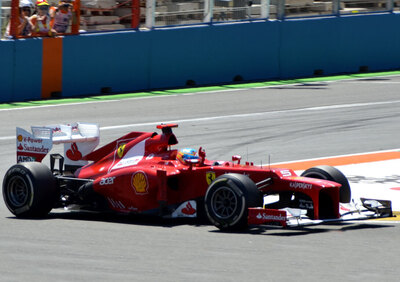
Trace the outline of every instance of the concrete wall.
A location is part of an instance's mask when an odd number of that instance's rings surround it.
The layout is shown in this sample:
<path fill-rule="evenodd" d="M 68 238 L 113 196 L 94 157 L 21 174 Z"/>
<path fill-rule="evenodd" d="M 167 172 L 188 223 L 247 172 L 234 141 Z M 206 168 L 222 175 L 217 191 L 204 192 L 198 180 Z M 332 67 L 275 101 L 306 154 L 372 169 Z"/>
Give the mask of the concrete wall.
<path fill-rule="evenodd" d="M 317 70 L 325 75 L 356 72 L 365 66 L 371 71 L 394 69 L 400 69 L 400 14 L 375 14 L 366 15 L 261 22 L 211 25 L 163 29 L 148 31 L 128 31 L 115 33 L 85 34 L 63 38 L 62 47 L 62 97 L 99 94 L 103 91 L 122 92 L 161 88 L 184 87 L 189 80 L 194 81 L 196 85 L 229 83 L 239 76 L 246 80 L 252 80 L 309 77 L 314 75 Z M 0 101 L 5 102 L 44 98 L 41 84 L 41 60 L 48 55 L 42 53 L 42 38 L 0 42 L 1 65 L 0 86 Z"/>

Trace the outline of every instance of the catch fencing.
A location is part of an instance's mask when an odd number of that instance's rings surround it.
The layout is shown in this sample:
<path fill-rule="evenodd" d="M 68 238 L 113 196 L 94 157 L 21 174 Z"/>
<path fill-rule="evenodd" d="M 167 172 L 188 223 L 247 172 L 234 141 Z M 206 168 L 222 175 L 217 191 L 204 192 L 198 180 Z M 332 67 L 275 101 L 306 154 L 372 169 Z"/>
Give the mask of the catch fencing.
<path fill-rule="evenodd" d="M 181 2 L 170 0 L 159 1 L 153 0 L 147 0 L 146 7 L 147 11 L 146 16 L 146 27 L 149 28 L 176 25 L 183 25 L 205 23 L 237 21 L 266 19 L 269 18 L 269 12 L 270 0 L 256 0 L 252 1 L 242 0 L 217 0 L 213 1 L 207 0 L 197 0 Z"/>
<path fill-rule="evenodd" d="M 378 13 L 399 11 L 400 7 L 400 0 L 321 0 L 317 1 L 311 0 L 193 0 L 189 1 L 169 0 L 146 0 L 146 27 L 151 28 L 175 25 L 183 25 L 205 23 L 231 22 L 236 21 L 273 20 L 277 19 L 282 20 L 293 18 L 320 17 L 367 13 Z"/>
<path fill-rule="evenodd" d="M 0 38 L 4 35 L 7 23 L 9 22 L 10 16 L 11 4 L 11 0 L 3 0 L 1 1 L 0 2 Z"/>

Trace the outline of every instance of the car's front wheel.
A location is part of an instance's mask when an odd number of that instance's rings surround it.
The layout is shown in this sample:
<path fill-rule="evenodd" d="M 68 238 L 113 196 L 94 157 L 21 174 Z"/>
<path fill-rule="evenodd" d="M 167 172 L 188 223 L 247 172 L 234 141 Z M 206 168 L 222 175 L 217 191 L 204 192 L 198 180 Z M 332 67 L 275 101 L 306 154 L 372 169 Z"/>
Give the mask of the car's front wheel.
<path fill-rule="evenodd" d="M 245 229 L 247 226 L 248 207 L 261 207 L 263 204 L 263 200 L 262 195 L 257 188 L 254 182 L 248 177 L 244 175 L 231 173 L 231 174 L 222 175 L 216 179 L 214 181 L 209 187 L 205 196 L 205 211 L 210 221 L 217 227 L 222 230 L 229 231 L 236 231 Z"/>
<path fill-rule="evenodd" d="M 301 176 L 307 177 L 327 180 L 336 182 L 342 185 L 340 189 L 340 202 L 345 203 L 349 203 L 351 200 L 351 190 L 350 185 L 345 175 L 340 171 L 336 168 L 331 166 L 322 165 L 314 167 L 308 169 L 301 174 Z"/>

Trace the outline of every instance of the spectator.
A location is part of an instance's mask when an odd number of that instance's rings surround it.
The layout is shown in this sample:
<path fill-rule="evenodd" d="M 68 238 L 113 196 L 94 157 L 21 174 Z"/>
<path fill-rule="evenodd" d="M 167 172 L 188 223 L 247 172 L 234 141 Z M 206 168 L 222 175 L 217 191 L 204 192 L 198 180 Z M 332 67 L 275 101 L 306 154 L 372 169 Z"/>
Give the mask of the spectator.
<path fill-rule="evenodd" d="M 72 9 L 71 0 L 63 0 L 65 1 L 60 1 L 58 7 L 54 7 L 50 8 L 50 13 L 52 25 L 53 29 L 58 33 L 66 33 L 71 21 L 72 17 Z"/>
<path fill-rule="evenodd" d="M 16 35 L 19 36 L 30 36 L 32 32 L 32 26 L 29 20 L 30 15 L 31 16 L 33 5 L 31 1 L 29 0 L 21 0 L 19 4 L 19 16 L 17 19 L 17 28 Z M 6 28 L 5 37 L 9 38 L 11 37 L 10 32 L 10 22 L 9 22 Z"/>
<path fill-rule="evenodd" d="M 46 0 L 37 0 L 36 4 L 36 8 L 37 14 L 33 15 L 30 19 L 33 29 L 32 35 L 39 36 L 53 36 L 56 32 L 52 29 L 50 25 L 49 4 Z"/>

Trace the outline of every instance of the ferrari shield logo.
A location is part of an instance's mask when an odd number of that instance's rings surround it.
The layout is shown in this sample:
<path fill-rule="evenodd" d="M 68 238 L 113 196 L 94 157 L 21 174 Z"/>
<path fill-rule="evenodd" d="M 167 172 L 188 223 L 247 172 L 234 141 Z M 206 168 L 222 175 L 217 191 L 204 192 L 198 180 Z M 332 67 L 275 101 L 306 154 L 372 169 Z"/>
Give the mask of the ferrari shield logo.
<path fill-rule="evenodd" d="M 122 144 L 124 145 L 120 145 L 118 148 L 117 153 L 119 157 L 119 158 L 123 158 L 122 157 L 124 153 L 124 151 L 126 144 Z"/>
<path fill-rule="evenodd" d="M 215 180 L 216 176 L 215 172 L 207 172 L 206 175 L 206 179 L 209 186 L 214 180 Z"/>

